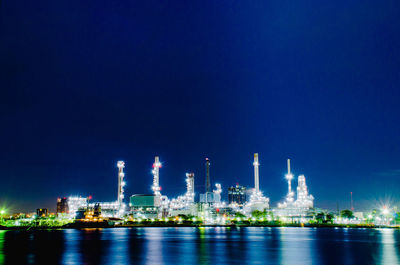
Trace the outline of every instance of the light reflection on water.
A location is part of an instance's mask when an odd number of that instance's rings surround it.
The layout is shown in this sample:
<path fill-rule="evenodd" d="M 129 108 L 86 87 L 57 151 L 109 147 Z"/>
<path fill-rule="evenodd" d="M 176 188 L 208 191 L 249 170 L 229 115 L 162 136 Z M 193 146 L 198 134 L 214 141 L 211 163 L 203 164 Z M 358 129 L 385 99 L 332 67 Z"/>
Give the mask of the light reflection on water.
<path fill-rule="evenodd" d="M 313 246 L 314 240 L 312 228 L 306 228 L 299 230 L 295 228 L 292 227 L 288 228 L 279 228 L 281 248 L 280 246 L 280 259 L 282 262 L 282 264 L 313 264 L 313 259 L 318 260 L 316 250 L 316 246 Z"/>
<path fill-rule="evenodd" d="M 391 229 L 360 229 L 298 228 L 276 228 L 258 227 L 236 228 L 213 227 L 203 228 L 182 227 L 178 228 L 130 228 L 36 231 L 0 231 L 0 264 L 134 264 L 287 264 L 399 264 L 400 238 L 400 231 Z"/>
<path fill-rule="evenodd" d="M 1 231 L 0 229 L 0 264 L 3 264 L 4 262 L 4 254 L 3 250 L 4 242 L 4 236 L 6 232 L 7 231 Z"/>
<path fill-rule="evenodd" d="M 381 260 L 380 264 L 384 265 L 399 264 L 400 264 L 400 262 L 399 257 L 397 252 L 398 252 L 400 248 L 400 244 L 397 237 L 397 240 L 395 237 L 395 232 L 394 230 L 386 229 L 382 229 L 380 230 L 381 238 L 381 246 L 382 250 L 381 256 Z"/>

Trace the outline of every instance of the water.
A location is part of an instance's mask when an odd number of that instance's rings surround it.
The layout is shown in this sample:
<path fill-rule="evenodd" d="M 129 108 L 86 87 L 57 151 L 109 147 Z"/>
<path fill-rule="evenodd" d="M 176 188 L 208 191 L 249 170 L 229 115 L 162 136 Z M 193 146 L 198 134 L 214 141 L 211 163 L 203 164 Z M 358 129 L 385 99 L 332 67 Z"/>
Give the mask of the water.
<path fill-rule="evenodd" d="M 124 228 L 102 229 L 31 231 L 0 231 L 0 264 L 113 264 L 247 264 L 400 264 L 400 230 L 386 229 L 277 228 L 248 227 L 244 228 L 199 228 L 182 227 L 178 228 Z"/>

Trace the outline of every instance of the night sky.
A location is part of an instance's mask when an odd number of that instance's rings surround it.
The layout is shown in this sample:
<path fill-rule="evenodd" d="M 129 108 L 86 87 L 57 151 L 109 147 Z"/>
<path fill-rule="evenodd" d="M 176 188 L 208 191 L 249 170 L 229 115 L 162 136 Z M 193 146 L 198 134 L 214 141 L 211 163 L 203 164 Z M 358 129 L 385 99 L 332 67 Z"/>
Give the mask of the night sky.
<path fill-rule="evenodd" d="M 291 158 L 294 175 L 304 174 L 316 206 L 336 210 L 337 201 L 341 209 L 350 207 L 350 190 L 354 193 L 355 209 L 362 210 L 387 202 L 396 205 L 400 198 L 400 1 L 348 1 L 113 1 L 18 1 L 2 0 L 0 7 L 0 203 L 13 211 L 30 211 L 46 206 L 54 211 L 57 197 L 73 195 L 91 196 L 98 201 L 117 200 L 117 160 L 124 160 L 126 164 L 127 197 L 135 193 L 149 193 L 152 182 L 151 167 L 156 154 L 163 164 L 160 175 L 162 193 L 172 197 L 185 192 L 185 172 L 194 171 L 197 194 L 204 190 L 204 158 L 210 157 L 212 187 L 217 182 L 221 183 L 226 197 L 228 187 L 237 183 L 253 186 L 253 153 L 258 151 L 260 158 L 260 185 L 274 207 L 287 193 L 287 185 L 284 179 L 287 158 Z"/>

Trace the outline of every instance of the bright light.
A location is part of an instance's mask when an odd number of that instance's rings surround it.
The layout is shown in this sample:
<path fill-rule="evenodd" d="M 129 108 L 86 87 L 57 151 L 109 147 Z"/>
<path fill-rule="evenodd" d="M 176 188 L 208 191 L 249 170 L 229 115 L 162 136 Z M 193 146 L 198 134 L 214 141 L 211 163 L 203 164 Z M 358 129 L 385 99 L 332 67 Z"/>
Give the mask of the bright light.
<path fill-rule="evenodd" d="M 1 214 L 3 215 L 5 212 L 5 210 L 1 210 L 0 213 Z"/>
<path fill-rule="evenodd" d="M 286 174 L 285 177 L 287 180 L 292 180 L 293 178 L 293 174 Z"/>
<path fill-rule="evenodd" d="M 384 206 L 382 210 L 382 213 L 385 215 L 389 214 L 389 208 L 388 210 L 387 206 Z"/>

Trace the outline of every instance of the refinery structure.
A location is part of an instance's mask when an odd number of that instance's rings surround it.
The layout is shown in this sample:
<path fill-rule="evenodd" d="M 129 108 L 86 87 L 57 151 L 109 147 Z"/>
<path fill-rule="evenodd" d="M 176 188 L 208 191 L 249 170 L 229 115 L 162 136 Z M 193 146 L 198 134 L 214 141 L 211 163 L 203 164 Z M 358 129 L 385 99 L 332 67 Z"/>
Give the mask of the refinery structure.
<path fill-rule="evenodd" d="M 274 207 L 270 207 L 270 201 L 260 188 L 260 166 L 258 153 L 255 153 L 253 162 L 254 172 L 254 187 L 243 187 L 238 184 L 234 187 L 229 188 L 229 201 L 227 202 L 222 199 L 223 190 L 221 184 L 215 183 L 215 189 L 211 190 L 211 162 L 209 158 L 205 158 L 205 188 L 203 192 L 195 190 L 195 175 L 192 171 L 185 174 L 186 187 L 181 187 L 185 192 L 175 198 L 171 198 L 161 193 L 160 176 L 162 165 L 157 155 L 152 166 L 152 178 L 151 193 L 141 194 L 135 194 L 129 197 L 129 203 L 126 202 L 124 190 L 125 184 L 125 161 L 117 161 L 117 173 L 118 181 L 117 200 L 109 202 L 93 202 L 91 197 L 78 196 L 58 198 L 57 205 L 57 213 L 76 219 L 102 220 L 104 218 L 113 218 L 160 219 L 175 216 L 190 216 L 201 219 L 204 223 L 217 224 L 224 222 L 224 217 L 237 215 L 244 216 L 251 216 L 255 212 L 269 213 L 274 216 L 295 218 L 303 222 L 309 215 L 310 209 L 314 208 L 314 197 L 309 193 L 304 174 L 297 177 L 297 190 L 292 189 L 292 181 L 294 177 L 291 171 L 289 158 L 287 162 L 288 171 L 285 177 L 288 185 L 288 191 L 283 202 Z M 198 198 L 195 193 L 199 192 Z"/>

